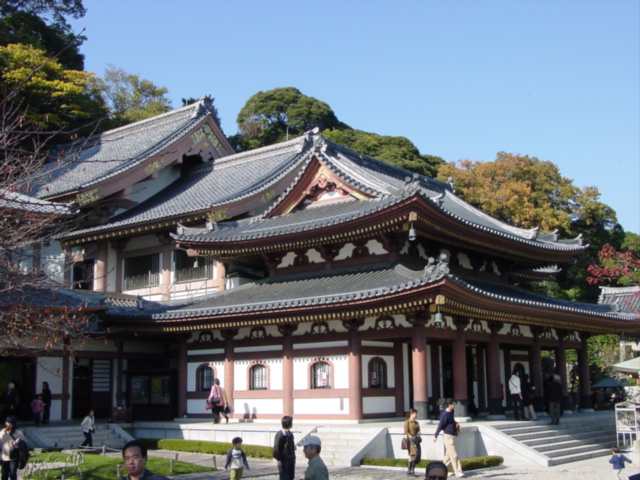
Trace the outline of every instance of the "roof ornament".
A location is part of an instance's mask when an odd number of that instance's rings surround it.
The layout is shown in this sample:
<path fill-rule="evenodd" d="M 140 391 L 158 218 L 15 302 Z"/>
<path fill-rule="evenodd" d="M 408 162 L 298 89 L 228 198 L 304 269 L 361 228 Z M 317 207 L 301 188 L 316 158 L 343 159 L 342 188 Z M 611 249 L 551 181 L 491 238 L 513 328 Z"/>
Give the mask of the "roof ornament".
<path fill-rule="evenodd" d="M 453 193 L 455 193 L 455 185 L 453 177 L 449 177 L 447 180 L 447 182 L 450 186 Z"/>
<path fill-rule="evenodd" d="M 410 177 L 405 177 L 405 183 L 403 187 L 403 194 L 412 194 L 418 191 L 420 184 L 420 177 L 416 172 Z"/>
<path fill-rule="evenodd" d="M 441 206 L 444 200 L 445 194 L 444 190 L 442 193 L 434 197 L 431 197 L 430 199 L 439 206 Z"/>
<path fill-rule="evenodd" d="M 433 282 L 443 277 L 448 274 L 450 270 L 448 261 L 450 257 L 445 253 L 441 253 L 438 257 L 438 262 L 436 265 L 436 261 L 433 257 L 429 257 L 427 266 L 425 266 L 423 274 L 427 283 Z"/>
<path fill-rule="evenodd" d="M 210 232 L 215 230 L 216 228 L 216 224 L 210 221 L 207 221 L 205 225 L 207 230 Z"/>

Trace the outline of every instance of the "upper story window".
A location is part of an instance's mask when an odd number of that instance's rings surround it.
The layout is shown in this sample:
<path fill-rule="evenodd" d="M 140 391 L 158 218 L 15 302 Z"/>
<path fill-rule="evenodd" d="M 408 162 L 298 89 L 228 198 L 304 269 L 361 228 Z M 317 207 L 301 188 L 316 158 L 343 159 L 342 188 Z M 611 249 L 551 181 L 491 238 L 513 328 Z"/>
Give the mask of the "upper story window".
<path fill-rule="evenodd" d="M 214 268 L 215 264 L 214 260 L 199 256 L 195 257 L 188 256 L 187 252 L 183 250 L 176 250 L 173 252 L 174 268 L 174 280 L 176 283 L 183 282 L 187 282 L 199 280 L 206 280 L 214 278 Z"/>
<path fill-rule="evenodd" d="M 370 360 L 368 365 L 369 381 L 369 388 L 387 388 L 386 367 L 386 363 L 381 357 L 375 357 Z"/>
<path fill-rule="evenodd" d="M 141 288 L 159 285 L 161 276 L 160 263 L 160 253 L 152 254 L 128 258 L 124 259 L 124 290 L 133 290 Z"/>
<path fill-rule="evenodd" d="M 262 364 L 256 364 L 251 366 L 249 372 L 249 390 L 267 390 L 267 367 Z"/>
<path fill-rule="evenodd" d="M 311 365 L 311 389 L 327 388 L 331 388 L 331 366 L 328 362 L 324 361 L 317 361 Z"/>
<path fill-rule="evenodd" d="M 197 391 L 210 391 L 213 381 L 215 377 L 215 371 L 208 364 L 198 366 L 196 373 L 196 385 Z"/>
<path fill-rule="evenodd" d="M 86 261 L 78 262 L 74 263 L 72 275 L 73 275 L 73 288 L 77 289 L 86 290 L 93 290 L 93 276 L 94 260 L 84 260 Z"/>

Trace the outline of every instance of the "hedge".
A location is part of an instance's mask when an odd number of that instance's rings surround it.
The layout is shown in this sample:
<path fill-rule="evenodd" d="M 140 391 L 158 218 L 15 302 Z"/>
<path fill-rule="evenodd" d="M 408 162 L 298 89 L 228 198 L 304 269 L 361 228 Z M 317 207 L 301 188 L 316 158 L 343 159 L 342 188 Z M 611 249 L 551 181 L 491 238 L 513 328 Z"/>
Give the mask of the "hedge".
<path fill-rule="evenodd" d="M 145 443 L 148 449 L 158 449 L 174 451 L 190 452 L 217 455 L 227 455 L 228 451 L 233 447 L 232 443 L 204 441 L 185 440 L 177 439 L 153 439 L 147 438 L 139 440 Z M 273 451 L 272 447 L 249 445 L 243 443 L 242 448 L 248 457 L 264 459 L 271 459 Z"/>

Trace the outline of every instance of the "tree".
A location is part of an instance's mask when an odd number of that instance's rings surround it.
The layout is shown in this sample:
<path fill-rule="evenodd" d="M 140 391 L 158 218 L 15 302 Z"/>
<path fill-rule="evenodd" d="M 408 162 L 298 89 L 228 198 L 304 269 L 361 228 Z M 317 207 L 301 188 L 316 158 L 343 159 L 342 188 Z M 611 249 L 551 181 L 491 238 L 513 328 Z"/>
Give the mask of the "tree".
<path fill-rule="evenodd" d="M 0 237 L 0 355 L 19 354 L 37 355 L 39 351 L 60 348 L 69 351 L 64 339 L 83 338 L 93 334 L 89 308 L 80 296 L 68 294 L 50 280 L 43 270 L 48 265 L 39 263 L 38 249 L 46 247 L 46 239 L 58 232 L 72 228 L 73 215 L 68 206 L 36 200 L 21 193 L 21 188 L 28 193 L 30 182 L 37 177 L 47 156 L 46 146 L 51 144 L 55 138 L 69 137 L 69 132 L 41 130 L 36 124 L 27 123 L 27 119 L 40 119 L 50 126 L 57 123 L 47 119 L 46 107 L 61 109 L 65 98 L 73 100 L 80 92 L 83 81 L 73 81 L 84 77 L 71 74 L 68 79 L 64 74 L 55 80 L 50 77 L 50 69 L 63 71 L 51 60 L 46 58 L 42 52 L 27 46 L 15 45 L 3 50 L 2 90 L 0 96 L 0 226 L 2 233 Z M 47 92 L 56 97 L 51 103 L 39 102 L 36 113 L 31 111 L 30 101 Z M 68 124 L 78 123 L 70 117 L 75 114 L 84 119 L 80 106 L 65 109 L 57 116 L 65 116 Z M 17 65 L 6 62 L 8 52 L 29 54 L 28 60 Z"/>
<path fill-rule="evenodd" d="M 335 114 L 328 104 L 311 97 L 302 94 L 298 89 L 291 87 L 273 89 L 265 92 L 261 91 L 250 97 L 237 116 L 237 122 L 240 132 L 233 140 L 240 148 L 245 150 L 273 144 L 301 134 L 316 127 L 322 130 L 339 127 L 339 123 Z"/>
<path fill-rule="evenodd" d="M 168 92 L 167 87 L 159 87 L 149 80 L 143 79 L 138 75 L 129 73 L 110 64 L 98 86 L 102 97 L 110 112 L 111 123 L 108 127 L 112 128 L 144 119 L 169 111 L 171 107 L 170 101 L 166 96 Z"/>
<path fill-rule="evenodd" d="M 591 251 L 597 251 L 606 243 L 619 245 L 623 237 L 623 230 L 617 222 L 615 210 L 599 201 L 600 195 L 596 187 L 577 188 L 571 180 L 563 177 L 555 164 L 532 157 L 499 152 L 494 162 L 472 162 L 466 159 L 440 167 L 438 174 L 442 180 L 452 178 L 458 194 L 468 202 L 494 217 L 521 228 L 540 228 L 543 233 L 558 230 L 561 236 L 576 237 L 582 234 L 591 247 Z M 534 283 L 533 288 L 547 294 L 576 301 L 597 301 L 598 289 L 586 282 L 586 274 L 589 254 L 578 256 L 576 264 L 565 270 L 558 276 L 557 283 L 545 282 Z"/>
<path fill-rule="evenodd" d="M 623 286 L 636 286 L 640 285 L 640 253 L 633 245 L 628 247 L 627 251 L 619 251 L 609 244 L 605 244 L 598 254 L 599 264 L 593 264 L 588 267 L 588 271 L 589 275 L 588 279 L 589 283 L 596 284 L 606 283 Z"/>
<path fill-rule="evenodd" d="M 446 162 L 437 156 L 421 155 L 418 149 L 411 141 L 404 137 L 384 136 L 355 129 L 346 128 L 342 129 L 323 130 L 322 135 L 329 140 L 364 154 L 385 162 L 413 172 L 432 177 L 437 175 L 438 167 Z"/>
<path fill-rule="evenodd" d="M 65 17 L 70 16 L 74 18 L 80 18 L 85 15 L 86 11 L 81 0 L 3 0 L 0 4 L 0 16 L 5 17 L 13 14 L 17 12 L 24 12 L 39 16 L 47 16 L 52 18 L 54 24 L 61 25 L 67 25 Z"/>
<path fill-rule="evenodd" d="M 414 144 L 405 137 L 385 136 L 354 129 L 339 121 L 336 115 L 328 104 L 303 94 L 297 88 L 287 87 L 257 93 L 247 101 L 237 117 L 240 133 L 230 138 L 230 142 L 239 150 L 247 150 L 276 143 L 301 134 L 316 127 L 320 129 L 323 136 L 329 140 L 385 162 L 427 176 L 435 176 L 439 166 L 445 163 L 443 159 L 430 155 L 422 155 Z"/>

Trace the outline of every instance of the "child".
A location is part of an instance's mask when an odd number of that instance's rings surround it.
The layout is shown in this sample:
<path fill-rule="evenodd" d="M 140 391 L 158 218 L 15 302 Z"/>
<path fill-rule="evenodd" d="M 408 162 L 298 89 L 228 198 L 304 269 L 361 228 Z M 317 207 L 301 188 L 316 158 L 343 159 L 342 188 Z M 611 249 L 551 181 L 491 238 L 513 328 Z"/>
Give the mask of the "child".
<path fill-rule="evenodd" d="M 241 480 L 244 468 L 248 470 L 250 469 L 248 464 L 246 455 L 241 448 L 242 444 L 242 437 L 236 437 L 232 440 L 233 448 L 228 453 L 224 469 L 226 471 L 231 470 L 230 476 L 230 480 Z"/>
<path fill-rule="evenodd" d="M 40 426 L 42 422 L 42 413 L 44 409 L 44 404 L 42 401 L 42 397 L 39 393 L 30 404 L 34 420 L 36 426 Z"/>
<path fill-rule="evenodd" d="M 626 468 L 625 467 L 624 462 L 631 463 L 633 462 L 624 455 L 619 453 L 619 448 L 614 447 L 612 450 L 612 456 L 609 461 L 609 463 L 613 464 L 614 478 L 621 479 L 620 474 L 622 469 Z"/>

